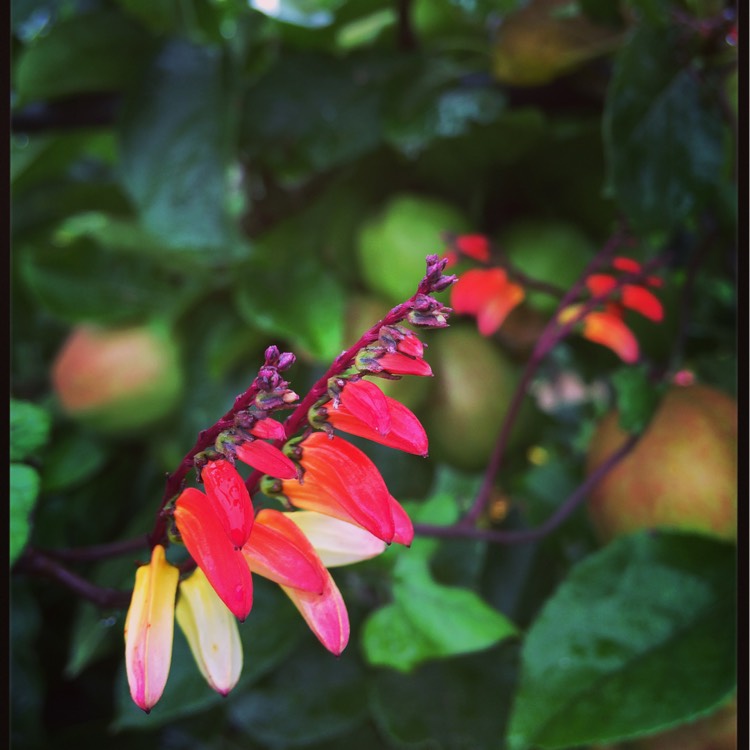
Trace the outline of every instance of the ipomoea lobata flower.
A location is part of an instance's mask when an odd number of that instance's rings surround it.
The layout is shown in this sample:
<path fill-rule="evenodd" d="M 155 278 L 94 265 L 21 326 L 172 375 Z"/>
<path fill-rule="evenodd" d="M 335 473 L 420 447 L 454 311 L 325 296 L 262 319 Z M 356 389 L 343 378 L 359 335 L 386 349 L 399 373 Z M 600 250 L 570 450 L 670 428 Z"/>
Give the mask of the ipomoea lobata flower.
<path fill-rule="evenodd" d="M 248 491 L 240 475 L 230 462 L 223 460 L 216 460 L 207 462 L 201 472 L 201 478 L 206 489 L 206 498 L 233 544 L 238 548 L 242 547 L 249 537 L 254 518 L 254 512 Z"/>
<path fill-rule="evenodd" d="M 335 583 L 308 538 L 290 518 L 291 515 L 271 509 L 264 509 L 259 512 L 250 538 L 243 551 L 250 567 L 256 572 L 278 582 L 300 612 L 312 631 L 324 646 L 335 655 L 339 655 L 347 644 L 349 636 L 349 621 L 344 601 Z M 290 547 L 296 549 L 292 558 L 302 555 L 314 569 L 321 583 L 318 591 L 296 586 L 293 577 L 284 568 L 284 560 L 275 555 L 276 571 L 270 571 L 268 565 L 268 546 L 279 548 L 278 539 L 287 539 Z M 298 561 L 293 559 L 292 569 L 296 568 Z"/>
<path fill-rule="evenodd" d="M 377 385 L 365 380 L 345 382 L 339 396 L 324 404 L 320 412 L 327 422 L 337 429 L 400 450 L 417 455 L 426 456 L 428 451 L 428 439 L 425 431 L 418 419 L 408 408 L 396 400 L 385 395 Z"/>
<path fill-rule="evenodd" d="M 476 317 L 479 332 L 484 336 L 489 336 L 498 330 L 510 312 L 523 301 L 525 294 L 523 287 L 510 281 L 505 270 L 500 268 L 489 268 L 487 269 L 472 269 L 461 275 L 451 290 L 451 305 L 455 312 L 469 314 Z"/>
<path fill-rule="evenodd" d="M 249 432 L 253 439 L 242 441 L 231 447 L 237 458 L 244 463 L 266 474 L 283 479 L 291 478 L 296 476 L 296 466 L 280 449 L 269 443 L 264 439 L 283 440 L 285 436 L 284 428 L 280 423 L 268 418 L 258 421 Z"/>
<path fill-rule="evenodd" d="M 227 695 L 239 680 L 243 664 L 243 653 L 236 619 L 218 596 L 201 569 L 197 568 L 189 577 L 180 583 L 178 599 L 175 612 L 177 621 L 187 640 L 200 672 L 212 688 L 223 695 Z"/>
<path fill-rule="evenodd" d="M 304 472 L 301 480 L 296 479 L 265 483 L 264 490 L 269 494 L 282 494 L 296 507 L 329 515 L 360 526 L 387 543 L 394 542 L 409 545 L 413 538 L 413 526 L 405 511 L 388 490 L 377 468 L 361 450 L 339 437 L 330 437 L 322 432 L 314 432 L 297 447 L 301 455 L 299 460 Z"/>
<path fill-rule="evenodd" d="M 152 551 L 150 563 L 138 568 L 130 606 L 127 614 L 124 628 L 126 672 L 132 700 L 142 709 L 148 713 L 161 697 L 168 677 L 171 662 L 174 624 L 175 599 L 179 576 L 179 570 L 167 562 L 164 547 L 157 544 Z"/>

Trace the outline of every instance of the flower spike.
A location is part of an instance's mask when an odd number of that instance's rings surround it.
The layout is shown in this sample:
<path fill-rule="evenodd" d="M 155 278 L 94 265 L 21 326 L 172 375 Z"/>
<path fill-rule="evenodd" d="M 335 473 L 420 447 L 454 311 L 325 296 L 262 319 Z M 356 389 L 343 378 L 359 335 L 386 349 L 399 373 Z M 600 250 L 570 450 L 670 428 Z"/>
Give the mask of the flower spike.
<path fill-rule="evenodd" d="M 239 680 L 243 663 L 242 647 L 236 620 L 215 592 L 202 570 L 198 567 L 179 587 L 179 597 L 175 611 L 177 622 L 184 634 L 201 673 L 212 688 L 222 695 L 227 695 Z"/>
<path fill-rule="evenodd" d="M 172 652 L 175 599 L 179 576 L 179 570 L 167 562 L 163 545 L 157 545 L 153 548 L 150 563 L 139 567 L 136 573 L 136 579 L 130 606 L 126 617 L 124 629 L 126 670 L 132 700 L 148 714 L 161 697 L 169 674 Z"/>

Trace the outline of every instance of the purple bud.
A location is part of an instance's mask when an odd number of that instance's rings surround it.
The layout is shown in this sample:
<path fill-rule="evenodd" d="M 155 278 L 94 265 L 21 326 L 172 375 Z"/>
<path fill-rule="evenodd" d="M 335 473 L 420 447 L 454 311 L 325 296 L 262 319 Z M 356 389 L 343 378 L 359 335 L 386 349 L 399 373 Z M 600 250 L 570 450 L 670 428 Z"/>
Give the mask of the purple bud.
<path fill-rule="evenodd" d="M 275 365 L 279 358 L 279 350 L 277 346 L 271 344 L 265 351 L 265 361 L 267 365 Z"/>
<path fill-rule="evenodd" d="M 282 371 L 287 369 L 293 365 L 296 361 L 296 357 L 294 353 L 288 352 L 283 352 L 280 356 L 278 361 L 277 368 Z"/>

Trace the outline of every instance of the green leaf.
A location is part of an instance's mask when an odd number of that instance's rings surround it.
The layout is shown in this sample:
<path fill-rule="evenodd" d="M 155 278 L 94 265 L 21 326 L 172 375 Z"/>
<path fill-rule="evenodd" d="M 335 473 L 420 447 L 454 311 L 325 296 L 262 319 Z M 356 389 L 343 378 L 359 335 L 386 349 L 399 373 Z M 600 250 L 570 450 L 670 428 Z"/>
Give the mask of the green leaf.
<path fill-rule="evenodd" d="M 509 747 L 517 749 L 533 747 L 560 748 L 632 738 L 684 722 L 718 706 L 734 690 L 736 666 L 735 633 L 735 547 L 698 536 L 674 534 L 639 534 L 619 539 L 577 565 L 547 603 L 530 630 L 523 648 L 521 681 L 509 728 Z"/>
<path fill-rule="evenodd" d="M 724 130 L 718 102 L 702 73 L 694 64 L 683 66 L 684 54 L 675 44 L 674 32 L 644 27 L 638 29 L 620 51 L 608 92 L 603 121 L 610 184 L 620 205 L 638 231 L 668 233 L 711 201 L 727 177 L 724 172 Z"/>
<path fill-rule="evenodd" d="M 256 0 L 248 0 L 250 7 L 278 21 L 308 28 L 320 28 L 330 25 L 334 20 L 333 11 L 343 4 L 344 0 L 279 0 L 273 3 L 263 2 Z"/>
<path fill-rule="evenodd" d="M 10 527 L 10 565 L 17 559 L 23 550 L 29 537 L 31 525 L 30 517 L 35 505 L 39 491 L 40 481 L 38 473 L 31 467 L 16 463 L 10 463 L 10 511 L 9 515 Z"/>
<path fill-rule="evenodd" d="M 489 606 L 474 592 L 464 588 L 444 586 L 435 582 L 431 577 L 426 559 L 416 553 L 398 557 L 395 568 L 393 591 L 394 603 L 376 612 L 366 621 L 363 633 L 363 647 L 369 663 L 386 666 L 407 672 L 426 660 L 458 655 L 485 649 L 517 633 L 515 626 L 503 615 Z"/>
<path fill-rule="evenodd" d="M 44 456 L 44 470 L 42 476 L 42 487 L 45 492 L 55 492 L 75 486 L 90 478 L 103 466 L 109 455 L 100 438 L 70 427 L 55 440 Z"/>
<path fill-rule="evenodd" d="M 40 36 L 23 50 L 15 68 L 15 83 L 19 104 L 91 92 L 120 91 L 130 87 L 140 75 L 144 59 L 148 59 L 154 48 L 154 41 L 144 30 L 114 10 L 98 10 L 61 20 L 50 29 L 48 34 Z"/>
<path fill-rule="evenodd" d="M 10 461 L 22 461 L 43 447 L 47 442 L 49 435 L 51 420 L 50 414 L 44 409 L 32 403 L 11 398 L 10 403 Z"/>
<path fill-rule="evenodd" d="M 96 607 L 83 601 L 79 606 L 72 627 L 70 650 L 64 672 L 67 679 L 74 679 L 93 661 L 107 653 L 113 641 L 121 646 L 123 637 L 124 617 L 102 612 Z"/>
<path fill-rule="evenodd" d="M 244 256 L 246 252 L 229 217 L 228 158 L 233 122 L 221 51 L 217 47 L 195 45 L 183 40 L 173 40 L 166 43 L 152 64 L 141 88 L 133 93 L 126 106 L 120 125 L 122 180 L 139 210 L 144 227 L 167 246 L 192 251 L 194 262 L 206 265 L 216 265 Z"/>
<path fill-rule="evenodd" d="M 367 694 L 363 671 L 356 660 L 346 652 L 337 660 L 317 643 L 295 652 L 287 662 L 264 682 L 259 684 L 231 705 L 230 715 L 234 723 L 249 737 L 265 747 L 294 747 L 336 737 L 351 730 L 364 721 L 367 709 Z"/>
<path fill-rule="evenodd" d="M 654 386 L 648 376 L 647 367 L 625 367 L 618 370 L 611 376 L 617 396 L 617 403 L 619 415 L 619 423 L 622 429 L 630 433 L 640 433 L 645 429 L 654 413 L 665 390 L 663 386 Z"/>

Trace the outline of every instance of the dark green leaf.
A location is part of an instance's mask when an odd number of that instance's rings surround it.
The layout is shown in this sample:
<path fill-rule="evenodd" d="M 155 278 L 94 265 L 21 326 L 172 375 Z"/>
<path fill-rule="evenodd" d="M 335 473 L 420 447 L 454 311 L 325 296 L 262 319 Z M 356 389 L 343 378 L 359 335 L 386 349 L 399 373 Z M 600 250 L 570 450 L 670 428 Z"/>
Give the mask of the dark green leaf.
<path fill-rule="evenodd" d="M 71 323 L 94 321 L 104 324 L 143 320 L 157 313 L 174 311 L 191 298 L 206 280 L 194 275 L 190 277 L 157 268 L 146 258 L 112 253 L 87 238 L 64 246 L 41 244 L 24 246 L 18 249 L 18 260 L 23 277 L 39 303 L 52 314 Z"/>
<path fill-rule="evenodd" d="M 69 427 L 63 434 L 57 437 L 49 449 L 45 452 L 42 477 L 42 488 L 44 492 L 56 492 L 76 485 L 92 477 L 104 464 L 109 454 L 106 448 L 100 439 L 90 434 Z"/>
<path fill-rule="evenodd" d="M 36 452 L 46 444 L 49 434 L 51 418 L 49 413 L 44 409 L 32 403 L 11 398 L 10 403 L 10 461 L 22 461 Z"/>
<path fill-rule="evenodd" d="M 370 692 L 370 706 L 377 725 L 394 746 L 428 750 L 503 750 L 502 739 L 515 680 L 515 653 L 514 649 L 501 648 L 477 655 L 426 665 L 408 676 L 384 670 L 376 674 Z"/>
<path fill-rule="evenodd" d="M 577 565 L 548 602 L 529 632 L 522 653 L 522 676 L 509 731 L 510 748 L 561 748 L 635 737 L 686 721 L 719 705 L 736 686 L 734 546 L 701 537 L 676 534 L 639 534 L 621 538 Z"/>
<path fill-rule="evenodd" d="M 367 698 L 363 671 L 356 660 L 345 651 L 338 660 L 316 643 L 313 647 L 298 651 L 269 679 L 258 685 L 231 705 L 230 715 L 234 723 L 252 739 L 268 747 L 292 747 L 339 736 L 361 723 L 365 719 Z"/>
<path fill-rule="evenodd" d="M 379 142 L 379 93 L 377 85 L 387 67 L 381 63 L 353 58 L 344 68 L 334 58 L 309 54 L 285 57 L 248 91 L 244 105 L 244 117 L 241 129 L 243 144 L 249 155 L 269 165 L 285 179 L 294 180 L 343 164 L 375 148 Z"/>
<path fill-rule="evenodd" d="M 16 560 L 23 550 L 30 534 L 30 516 L 34 508 L 39 491 L 40 481 L 38 473 L 31 467 L 13 462 L 10 466 L 10 509 L 9 513 L 10 533 L 10 565 Z"/>
<path fill-rule="evenodd" d="M 609 89 L 603 121 L 610 182 L 620 205 L 638 231 L 668 233 L 708 203 L 723 182 L 724 146 L 724 131 L 718 103 L 710 86 L 703 82 L 703 74 L 695 64 L 684 64 L 684 55 L 675 45 L 675 35 L 662 29 L 639 28 L 621 49 Z"/>
<path fill-rule="evenodd" d="M 15 81 L 19 104 L 89 92 L 119 91 L 130 87 L 140 74 L 142 64 L 150 55 L 154 47 L 153 39 L 140 28 L 114 10 L 101 10 L 74 16 L 59 22 L 52 27 L 47 35 L 41 36 L 24 49 L 15 69 Z"/>
<path fill-rule="evenodd" d="M 218 48 L 194 45 L 181 40 L 167 42 L 154 61 L 140 89 L 133 93 L 124 112 L 120 128 L 123 182 L 139 209 L 144 226 L 167 246 L 192 252 L 192 262 L 207 265 L 217 265 L 245 255 L 245 250 L 229 217 L 228 153 L 233 123 L 230 107 L 231 101 L 224 75 L 222 54 Z"/>

